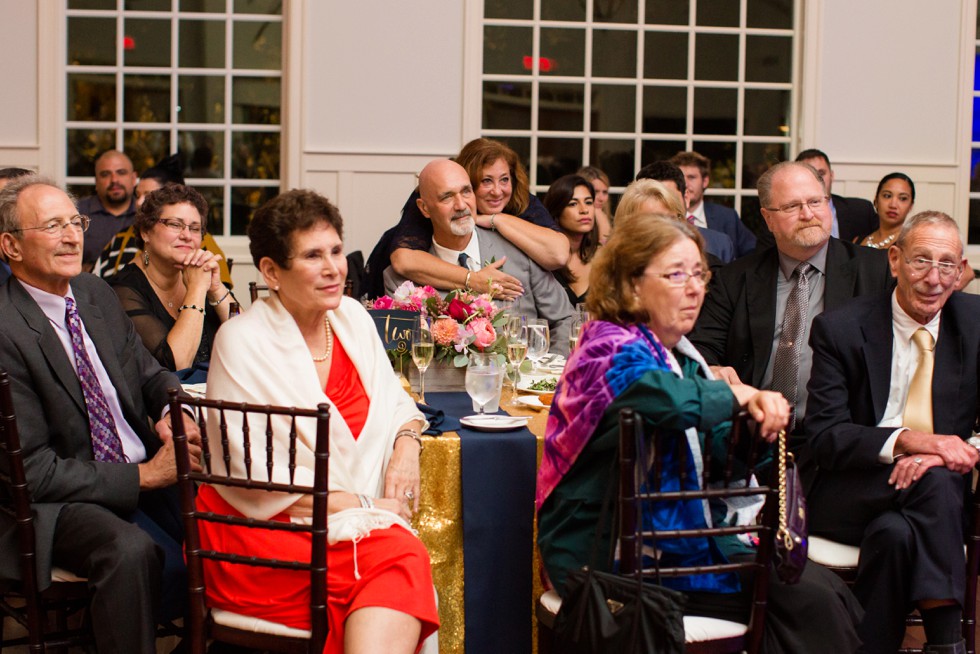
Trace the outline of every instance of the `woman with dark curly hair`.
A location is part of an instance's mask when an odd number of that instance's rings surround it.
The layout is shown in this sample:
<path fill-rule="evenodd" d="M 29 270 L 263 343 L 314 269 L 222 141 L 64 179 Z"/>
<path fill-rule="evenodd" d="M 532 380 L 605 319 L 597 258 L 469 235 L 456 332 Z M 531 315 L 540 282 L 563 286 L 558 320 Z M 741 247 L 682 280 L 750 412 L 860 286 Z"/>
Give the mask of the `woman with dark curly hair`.
<path fill-rule="evenodd" d="M 135 219 L 134 228 L 139 252 L 135 259 L 109 280 L 124 309 L 132 320 L 145 346 L 163 366 L 175 371 L 187 370 L 209 361 L 212 342 L 219 326 L 229 317 L 229 305 L 234 299 L 228 289 L 220 282 L 219 256 L 200 248 L 206 230 L 207 202 L 196 190 L 182 185 L 169 185 L 146 195 Z"/>

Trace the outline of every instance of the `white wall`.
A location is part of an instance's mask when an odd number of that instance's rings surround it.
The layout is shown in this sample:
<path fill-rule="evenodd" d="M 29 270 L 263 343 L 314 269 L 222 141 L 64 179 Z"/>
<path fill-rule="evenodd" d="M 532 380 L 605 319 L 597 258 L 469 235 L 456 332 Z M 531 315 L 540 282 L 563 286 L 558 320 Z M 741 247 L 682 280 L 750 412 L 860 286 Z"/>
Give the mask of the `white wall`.
<path fill-rule="evenodd" d="M 6 62 L 0 69 L 0 87 L 3 91 L 0 95 L 0 167 L 15 166 L 37 169 L 39 165 L 38 135 L 38 9 L 34 3 L 21 0 L 0 0 L 0 61 Z"/>

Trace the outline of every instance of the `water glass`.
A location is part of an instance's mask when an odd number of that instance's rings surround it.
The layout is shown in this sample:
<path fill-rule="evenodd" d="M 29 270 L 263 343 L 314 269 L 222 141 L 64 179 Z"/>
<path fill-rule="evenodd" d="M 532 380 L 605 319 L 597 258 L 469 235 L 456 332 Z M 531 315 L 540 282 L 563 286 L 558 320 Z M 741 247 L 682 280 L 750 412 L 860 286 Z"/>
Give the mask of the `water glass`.
<path fill-rule="evenodd" d="M 550 334 L 548 321 L 543 319 L 532 319 L 528 321 L 528 341 L 527 358 L 533 362 L 535 369 L 539 368 L 541 359 L 548 354 L 550 346 Z"/>
<path fill-rule="evenodd" d="M 465 389 L 477 407 L 477 413 L 482 415 L 487 404 L 491 402 L 495 397 L 499 399 L 502 380 L 502 371 L 495 354 L 485 353 L 470 353 L 465 377 Z"/>

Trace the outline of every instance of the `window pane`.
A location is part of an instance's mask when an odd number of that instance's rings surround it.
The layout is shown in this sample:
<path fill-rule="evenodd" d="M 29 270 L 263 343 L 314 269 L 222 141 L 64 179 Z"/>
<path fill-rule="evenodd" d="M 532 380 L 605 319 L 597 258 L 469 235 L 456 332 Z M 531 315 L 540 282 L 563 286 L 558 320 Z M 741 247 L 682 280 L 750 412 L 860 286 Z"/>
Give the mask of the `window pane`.
<path fill-rule="evenodd" d="M 790 132 L 789 118 L 791 111 L 791 96 L 789 91 L 745 89 L 744 134 L 758 136 L 788 136 Z"/>
<path fill-rule="evenodd" d="M 596 84 L 592 86 L 591 113 L 591 130 L 606 132 L 633 132 L 635 128 L 636 108 L 636 90 L 634 86 L 613 86 Z"/>
<path fill-rule="evenodd" d="M 567 0 L 541 0 L 541 20 L 548 20 L 574 21 L 581 22 L 585 20 L 585 3 L 571 2 Z M 528 1 L 528 12 L 527 19 L 532 17 L 530 13 L 531 3 Z M 492 4 L 488 0 L 487 5 Z M 509 4 L 521 4 L 513 2 Z"/>
<path fill-rule="evenodd" d="M 225 0 L 180 0 L 180 11 L 185 12 L 217 12 L 224 13 L 226 6 Z"/>
<path fill-rule="evenodd" d="M 689 17 L 690 11 L 689 0 L 646 0 L 646 4 L 645 19 L 647 24 L 680 25 L 685 25 L 689 24 Z"/>
<path fill-rule="evenodd" d="M 563 84 L 541 83 L 539 87 L 539 107 L 538 126 L 540 130 L 553 131 L 583 131 L 584 95 L 584 84 Z"/>
<path fill-rule="evenodd" d="M 171 21 L 164 20 L 126 19 L 124 26 L 125 31 L 124 42 L 124 61 L 126 66 L 171 66 Z"/>
<path fill-rule="evenodd" d="M 618 23 L 636 23 L 638 18 L 637 11 L 637 3 L 635 0 L 623 1 L 596 0 L 593 5 L 593 18 L 595 22 Z"/>
<path fill-rule="evenodd" d="M 484 14 L 486 18 L 519 19 L 525 19 L 529 20 L 533 18 L 533 0 L 485 0 L 484 5 Z"/>
<path fill-rule="evenodd" d="M 646 140 L 642 141 L 640 166 L 651 163 L 655 161 L 668 159 L 678 152 L 685 150 L 685 141 L 681 140 Z"/>
<path fill-rule="evenodd" d="M 198 184 L 194 184 L 194 189 L 198 191 L 204 197 L 208 204 L 208 211 L 206 223 L 207 231 L 213 235 L 221 236 L 224 232 L 224 227 L 223 210 L 224 206 L 223 197 L 223 188 L 219 186 L 209 186 Z"/>
<path fill-rule="evenodd" d="M 636 44 L 637 36 L 635 31 L 611 30 L 593 30 L 593 58 L 592 75 L 599 77 L 621 77 L 636 78 Z"/>
<path fill-rule="evenodd" d="M 699 141 L 694 141 L 693 150 L 706 157 L 711 161 L 710 172 L 710 187 L 715 188 L 735 188 L 736 160 L 736 143 L 730 143 Z"/>
<path fill-rule="evenodd" d="M 645 36 L 644 49 L 644 76 L 648 79 L 654 78 L 661 79 L 686 79 L 688 67 L 688 35 L 679 33 L 653 32 L 647 32 Z"/>
<path fill-rule="evenodd" d="M 224 164 L 224 133 L 219 131 L 181 131 L 178 136 L 180 150 L 186 163 L 183 173 L 186 178 L 223 178 Z"/>
<path fill-rule="evenodd" d="M 791 29 L 793 25 L 793 0 L 747 0 L 747 26 L 751 28 Z"/>
<path fill-rule="evenodd" d="M 971 152 L 971 173 L 970 192 L 980 192 L 980 149 L 973 149 Z"/>
<path fill-rule="evenodd" d="M 124 5 L 124 10 L 145 11 L 170 11 L 171 7 L 171 0 L 125 0 Z"/>
<path fill-rule="evenodd" d="M 697 34 L 696 39 L 695 72 L 695 78 L 699 80 L 734 81 L 738 80 L 738 35 Z"/>
<path fill-rule="evenodd" d="M 743 148 L 743 168 L 742 189 L 755 189 L 760 176 L 774 164 L 789 159 L 789 144 L 777 143 L 744 143 Z"/>
<path fill-rule="evenodd" d="M 280 172 L 280 134 L 276 132 L 233 132 L 232 137 L 232 177 L 239 179 L 278 179 Z"/>
<path fill-rule="evenodd" d="M 282 15 L 282 0 L 235 0 L 234 5 L 234 12 L 241 14 Z"/>
<path fill-rule="evenodd" d="M 975 142 L 980 141 L 980 115 L 980 97 L 973 97 L 973 110 L 972 135 L 971 140 Z"/>
<path fill-rule="evenodd" d="M 123 103 L 124 120 L 130 122 L 167 122 L 171 121 L 170 104 L 170 77 L 165 75 L 125 75 Z"/>
<path fill-rule="evenodd" d="M 524 130 L 531 129 L 531 83 L 497 82 L 485 82 L 483 88 L 483 114 L 482 125 L 484 129 L 501 129 Z"/>
<path fill-rule="evenodd" d="M 278 187 L 243 187 L 233 186 L 231 190 L 232 205 L 231 210 L 231 235 L 245 235 L 248 222 L 256 209 L 279 193 Z"/>
<path fill-rule="evenodd" d="M 250 124 L 279 125 L 280 119 L 281 80 L 277 78 L 270 78 L 234 77 L 232 85 L 232 121 L 237 124 Z"/>
<path fill-rule="evenodd" d="M 565 76 L 583 76 L 585 69 L 584 65 L 585 37 L 584 30 L 574 29 L 541 28 L 540 47 L 542 59 L 549 59 L 554 62 L 551 73 Z"/>
<path fill-rule="evenodd" d="M 67 174 L 73 176 L 94 177 L 94 162 L 96 157 L 104 151 L 115 147 L 115 133 L 111 130 L 69 129 L 66 134 L 67 156 Z"/>
<path fill-rule="evenodd" d="M 107 10 L 116 9 L 116 0 L 68 0 L 68 9 L 84 9 Z"/>
<path fill-rule="evenodd" d="M 741 201 L 741 206 L 740 217 L 742 221 L 746 226 L 757 235 L 768 233 L 769 231 L 764 219 L 761 214 L 759 200 L 757 196 L 742 196 Z"/>
<path fill-rule="evenodd" d="M 116 65 L 116 20 L 111 18 L 68 17 L 68 31 L 67 64 L 72 65 Z"/>
<path fill-rule="evenodd" d="M 522 164 L 528 172 L 531 170 L 530 163 L 530 139 L 525 137 L 498 136 L 493 138 L 505 144 L 517 153 Z"/>
<path fill-rule="evenodd" d="M 124 151 L 130 158 L 133 163 L 134 170 L 138 172 L 145 170 L 169 155 L 172 151 L 170 144 L 170 130 L 124 130 Z"/>
<path fill-rule="evenodd" d="M 693 130 L 694 134 L 706 134 L 735 135 L 737 130 L 737 89 L 724 89 L 694 88 Z"/>
<path fill-rule="evenodd" d="M 573 173 L 581 167 L 582 155 L 582 141 L 578 139 L 546 138 L 538 138 L 538 148 L 537 183 L 543 185 L 550 184 L 556 179 L 564 175 Z"/>
<path fill-rule="evenodd" d="M 532 56 L 532 28 L 485 26 L 484 31 L 484 74 L 530 74 Z"/>
<path fill-rule="evenodd" d="M 115 76 L 110 74 L 81 74 L 73 73 L 68 75 L 67 119 L 71 121 L 115 121 L 116 111 Z"/>
<path fill-rule="evenodd" d="M 746 47 L 746 64 L 745 79 L 750 82 L 769 82 L 786 83 L 791 81 L 792 53 L 792 39 L 788 37 L 766 36 L 747 36 Z"/>
<path fill-rule="evenodd" d="M 980 199 L 971 198 L 969 204 L 968 243 L 975 243 L 980 242 Z"/>
<path fill-rule="evenodd" d="M 220 68 L 225 66 L 225 24 L 220 21 L 182 20 L 179 25 L 180 35 L 178 61 L 180 67 L 211 68 Z"/>
<path fill-rule="evenodd" d="M 225 78 L 216 76 L 199 76 L 181 75 L 178 79 L 178 120 L 182 123 L 219 123 L 224 122 L 224 86 Z"/>
<path fill-rule="evenodd" d="M 634 165 L 635 155 L 635 144 L 634 140 L 592 139 L 590 146 L 590 164 L 599 168 L 608 175 L 613 186 L 626 186 L 632 181 L 635 175 Z"/>
<path fill-rule="evenodd" d="M 732 0 L 698 0 L 697 5 L 697 24 L 705 26 L 738 27 L 739 23 L 739 19 L 740 3 Z"/>
<path fill-rule="evenodd" d="M 685 132 L 687 108 L 686 107 L 687 89 L 682 87 L 645 87 L 643 93 L 643 123 L 642 127 L 644 133 L 676 133 L 681 134 Z"/>
<path fill-rule="evenodd" d="M 278 22 L 255 22 L 235 21 L 233 28 L 233 66 L 238 69 L 254 69 L 281 70 L 282 53 L 281 30 L 282 24 Z"/>

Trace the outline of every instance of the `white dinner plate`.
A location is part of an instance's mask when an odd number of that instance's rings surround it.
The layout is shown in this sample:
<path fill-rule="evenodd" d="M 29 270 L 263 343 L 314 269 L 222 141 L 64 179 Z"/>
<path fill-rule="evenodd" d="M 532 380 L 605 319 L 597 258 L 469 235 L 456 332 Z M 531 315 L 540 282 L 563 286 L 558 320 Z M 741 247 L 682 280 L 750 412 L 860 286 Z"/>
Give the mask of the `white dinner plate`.
<path fill-rule="evenodd" d="M 460 419 L 461 424 L 472 429 L 483 431 L 507 431 L 519 429 L 525 427 L 531 418 L 527 416 L 522 417 L 502 415 L 481 415 L 475 414 Z"/>
<path fill-rule="evenodd" d="M 518 391 L 537 395 L 554 392 L 554 390 L 539 390 L 531 389 L 530 386 L 535 383 L 547 379 L 552 379 L 557 382 L 558 376 L 535 376 L 523 375 L 521 380 L 517 386 Z"/>
<path fill-rule="evenodd" d="M 545 405 L 537 395 L 530 395 L 526 396 L 518 396 L 517 401 L 518 403 L 533 409 L 545 409 L 549 408 L 549 405 Z"/>

